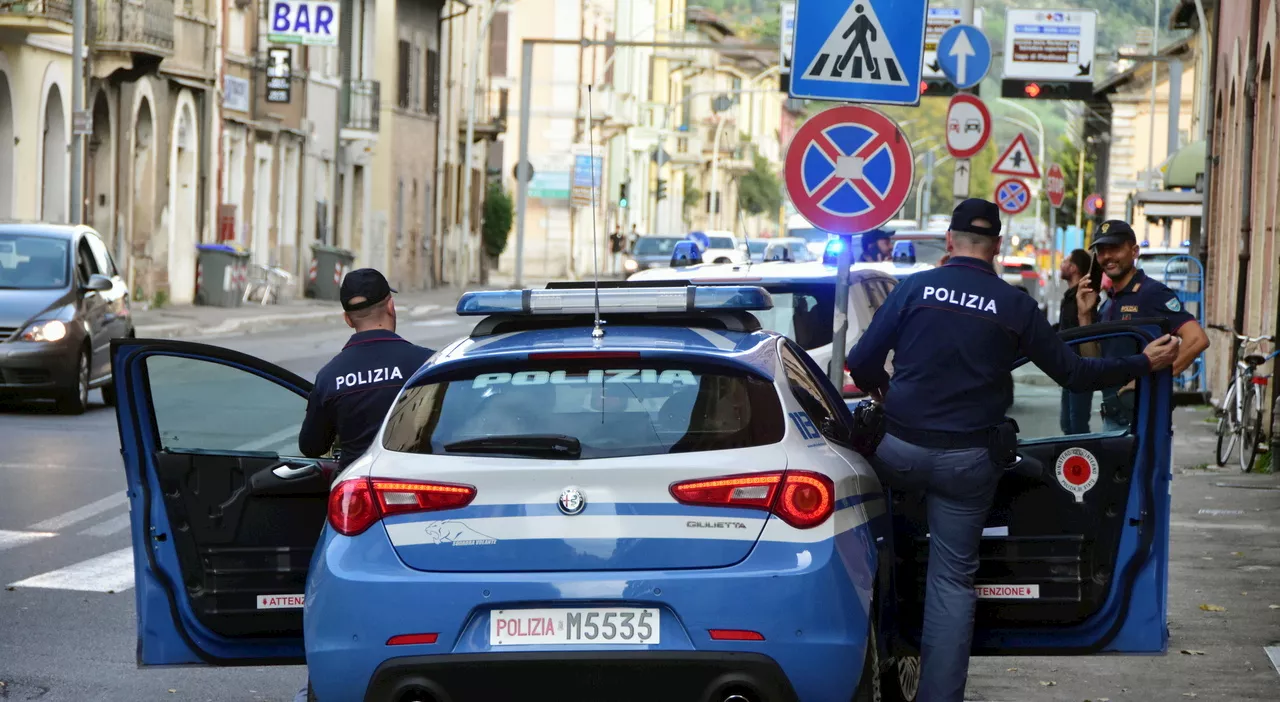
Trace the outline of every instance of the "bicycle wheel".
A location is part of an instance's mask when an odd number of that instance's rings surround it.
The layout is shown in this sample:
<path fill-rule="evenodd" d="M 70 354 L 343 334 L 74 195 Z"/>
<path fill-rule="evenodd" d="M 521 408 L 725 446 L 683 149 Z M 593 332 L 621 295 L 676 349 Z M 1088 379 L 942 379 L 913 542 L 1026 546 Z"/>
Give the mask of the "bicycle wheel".
<path fill-rule="evenodd" d="M 1245 392 L 1244 402 L 1242 403 L 1243 413 L 1240 431 L 1240 439 L 1241 443 L 1239 458 L 1241 472 L 1247 473 L 1251 472 L 1257 457 L 1261 431 L 1262 416 L 1261 409 L 1257 405 L 1257 395 L 1250 389 Z"/>
<path fill-rule="evenodd" d="M 1235 416 L 1235 395 L 1236 387 L 1234 384 L 1224 398 L 1217 430 L 1216 460 L 1219 467 L 1224 467 L 1229 460 L 1238 436 L 1238 428 L 1234 420 Z"/>

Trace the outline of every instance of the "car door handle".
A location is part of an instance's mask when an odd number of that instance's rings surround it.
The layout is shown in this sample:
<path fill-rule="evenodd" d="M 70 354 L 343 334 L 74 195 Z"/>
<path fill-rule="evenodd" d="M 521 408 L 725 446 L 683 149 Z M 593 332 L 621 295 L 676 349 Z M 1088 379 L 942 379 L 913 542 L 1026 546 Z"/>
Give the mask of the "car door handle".
<path fill-rule="evenodd" d="M 314 464 L 307 464 L 295 465 L 285 464 L 275 467 L 272 471 L 275 476 L 283 480 L 292 480 L 312 475 L 318 472 L 319 468 Z"/>

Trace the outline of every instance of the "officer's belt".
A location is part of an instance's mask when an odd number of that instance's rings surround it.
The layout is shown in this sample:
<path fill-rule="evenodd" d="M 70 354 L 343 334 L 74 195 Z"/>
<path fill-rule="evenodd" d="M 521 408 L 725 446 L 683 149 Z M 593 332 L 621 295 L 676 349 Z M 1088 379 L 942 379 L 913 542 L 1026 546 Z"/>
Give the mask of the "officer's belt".
<path fill-rule="evenodd" d="M 906 427 L 888 419 L 886 429 L 886 433 L 906 442 L 927 448 L 940 449 L 956 449 L 989 448 L 991 444 L 991 429 L 987 429 L 971 432 L 951 432 L 924 430 Z"/>

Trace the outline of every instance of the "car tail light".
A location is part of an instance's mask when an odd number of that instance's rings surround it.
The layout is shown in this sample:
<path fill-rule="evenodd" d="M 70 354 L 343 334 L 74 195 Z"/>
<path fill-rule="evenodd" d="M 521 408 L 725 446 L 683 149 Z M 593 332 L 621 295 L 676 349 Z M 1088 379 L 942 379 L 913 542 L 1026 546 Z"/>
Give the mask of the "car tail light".
<path fill-rule="evenodd" d="M 685 504 L 751 508 L 768 510 L 790 525 L 797 528 L 811 528 L 824 522 L 834 510 L 834 483 L 826 476 L 813 471 L 791 471 L 729 476 L 676 483 L 670 487 L 670 492 L 677 501 Z"/>
<path fill-rule="evenodd" d="M 477 493 L 473 486 L 448 483 L 425 482 L 362 478 L 342 482 L 330 494 L 328 515 L 331 526 L 342 535 L 353 536 L 363 532 L 383 517 L 399 514 L 461 508 L 470 503 Z"/>
<path fill-rule="evenodd" d="M 747 630 L 721 629 L 712 629 L 708 630 L 711 640 L 732 641 L 761 641 L 765 640 L 764 636 L 758 632 Z"/>
<path fill-rule="evenodd" d="M 438 633 L 423 633 L 421 634 L 408 634 L 392 636 L 385 644 L 389 646 L 396 645 L 411 645 L 434 644 L 438 641 Z"/>

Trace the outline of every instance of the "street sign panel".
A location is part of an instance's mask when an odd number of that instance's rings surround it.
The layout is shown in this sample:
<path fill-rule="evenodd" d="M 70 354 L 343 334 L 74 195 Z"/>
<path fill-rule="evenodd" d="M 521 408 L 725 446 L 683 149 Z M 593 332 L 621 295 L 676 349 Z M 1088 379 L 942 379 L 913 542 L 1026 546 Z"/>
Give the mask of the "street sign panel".
<path fill-rule="evenodd" d="M 952 27 L 962 22 L 962 14 L 959 8 L 946 8 L 930 7 L 928 11 L 922 74 L 923 80 L 937 80 L 945 77 L 938 62 L 937 53 L 937 45 L 943 34 Z M 973 25 L 980 28 L 984 26 L 984 10 L 976 7 L 973 18 Z"/>
<path fill-rule="evenodd" d="M 980 152 L 989 139 L 991 132 L 991 115 L 981 99 L 970 94 L 960 93 L 952 97 L 947 114 L 947 147 L 950 154 L 957 159 L 968 159 Z"/>
<path fill-rule="evenodd" d="M 337 46 L 339 37 L 340 3 L 315 0 L 272 0 L 270 7 L 270 14 L 267 40 L 272 43 L 290 43 L 317 46 Z"/>
<path fill-rule="evenodd" d="M 600 187 L 602 178 L 602 157 L 592 157 L 586 154 L 575 154 L 571 196 L 572 204 L 576 206 L 591 206 L 593 199 L 593 189 L 598 191 Z"/>
<path fill-rule="evenodd" d="M 796 14 L 796 3 L 792 1 L 783 1 L 780 6 L 781 13 L 780 26 L 780 65 L 782 74 L 789 74 L 791 69 L 792 53 Z"/>
<path fill-rule="evenodd" d="M 1003 76 L 1007 79 L 1092 82 L 1092 67 L 1095 50 L 1097 13 L 1092 10 L 1033 10 L 1009 9 L 1006 13 Z"/>
<path fill-rule="evenodd" d="M 1015 178 L 1011 178 L 1000 182 L 996 189 L 996 202 L 1002 212 L 1011 215 L 1016 215 L 1026 210 L 1032 199 L 1028 186 L 1023 182 Z"/>
<path fill-rule="evenodd" d="M 971 165 L 969 159 L 965 158 L 955 160 L 953 187 L 953 196 L 956 198 L 968 198 L 970 195 L 970 181 Z"/>
<path fill-rule="evenodd" d="M 1025 134 L 1019 133 L 1013 141 L 997 160 L 991 172 L 996 174 L 1037 179 L 1041 177 L 1041 173 L 1035 160 L 1031 153 Z"/>
<path fill-rule="evenodd" d="M 1097 214 L 1104 207 L 1104 200 L 1101 195 L 1097 193 L 1092 193 L 1085 199 L 1084 206 L 1085 212 L 1092 216 Z"/>
<path fill-rule="evenodd" d="M 292 77 L 291 64 L 291 49 L 287 47 L 278 47 L 268 49 L 266 96 L 266 101 L 270 103 L 289 103 L 291 99 L 291 81 Z"/>
<path fill-rule="evenodd" d="M 1065 193 L 1065 181 L 1063 172 L 1059 165 L 1055 163 L 1048 168 L 1046 178 L 1046 191 L 1050 202 L 1053 207 L 1060 207 L 1064 201 Z"/>
<path fill-rule="evenodd" d="M 968 89 L 981 82 L 990 69 L 992 57 L 991 44 L 979 29 L 970 25 L 957 25 L 946 31 L 937 44 L 937 60 L 946 77 L 960 89 Z"/>
<path fill-rule="evenodd" d="M 787 151 L 785 169 L 787 190 L 798 212 L 816 227 L 829 233 L 852 234 L 872 230 L 893 219 L 905 203 L 914 179 L 914 161 L 909 141 L 893 120 L 873 109 L 857 106 L 841 106 L 826 110 L 810 118 L 799 128 Z"/>
<path fill-rule="evenodd" d="M 927 0 L 802 0 L 798 3 L 793 51 L 794 70 L 791 76 L 790 94 L 797 98 L 889 104 L 916 105 L 919 101 Z"/>

